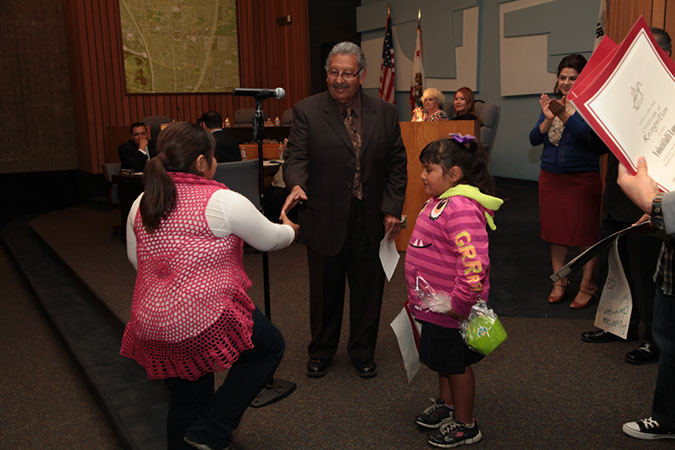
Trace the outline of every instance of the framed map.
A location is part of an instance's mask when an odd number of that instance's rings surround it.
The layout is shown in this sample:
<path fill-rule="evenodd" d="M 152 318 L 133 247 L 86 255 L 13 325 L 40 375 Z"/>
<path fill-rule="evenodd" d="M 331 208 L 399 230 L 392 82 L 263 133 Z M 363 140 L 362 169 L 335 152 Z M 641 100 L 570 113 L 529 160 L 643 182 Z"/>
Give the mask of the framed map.
<path fill-rule="evenodd" d="M 127 93 L 140 94 L 163 93 L 201 93 L 228 92 L 239 86 L 239 67 L 236 4 L 235 0 L 120 0 L 120 12 L 124 65 Z"/>

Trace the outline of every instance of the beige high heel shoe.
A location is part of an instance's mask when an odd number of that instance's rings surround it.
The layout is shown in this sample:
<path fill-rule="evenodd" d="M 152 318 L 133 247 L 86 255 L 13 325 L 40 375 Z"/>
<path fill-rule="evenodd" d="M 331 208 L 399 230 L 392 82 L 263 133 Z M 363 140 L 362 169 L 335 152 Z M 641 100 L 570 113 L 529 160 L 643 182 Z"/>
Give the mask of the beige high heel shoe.
<path fill-rule="evenodd" d="M 589 287 L 580 287 L 579 291 L 572 303 L 570 304 L 570 308 L 575 309 L 580 309 L 584 308 L 588 306 L 592 298 L 596 296 L 598 290 L 596 285 L 592 285 Z"/>
<path fill-rule="evenodd" d="M 569 285 L 569 279 L 563 278 L 553 283 L 553 289 L 551 293 L 548 298 L 548 302 L 552 304 L 560 302 L 563 298 L 565 294 L 567 286 Z M 562 292 L 558 295 L 555 295 L 556 288 L 561 288 Z"/>

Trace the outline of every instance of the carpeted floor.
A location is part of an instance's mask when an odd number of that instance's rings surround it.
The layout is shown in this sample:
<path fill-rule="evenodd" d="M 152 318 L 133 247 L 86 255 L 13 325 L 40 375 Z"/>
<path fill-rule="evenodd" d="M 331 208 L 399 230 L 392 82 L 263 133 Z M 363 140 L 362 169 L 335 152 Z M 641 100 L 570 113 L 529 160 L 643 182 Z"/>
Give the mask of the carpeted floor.
<path fill-rule="evenodd" d="M 657 366 L 630 366 L 623 361 L 624 354 L 635 347 L 635 343 L 583 344 L 578 333 L 591 327 L 594 310 L 573 311 L 564 303 L 552 306 L 545 302 L 550 289 L 547 246 L 539 240 L 536 209 L 532 210 L 532 186 L 514 184 L 502 187 L 501 196 L 510 198 L 497 217 L 498 230 L 491 236 L 492 288 L 490 303 L 500 313 L 510 338 L 494 353 L 476 366 L 477 389 L 475 414 L 484 436 L 481 446 L 488 448 L 644 448 L 666 448 L 667 442 L 641 442 L 625 436 L 620 430 L 623 423 L 649 414 Z M 400 309 L 406 295 L 401 265 L 386 287 L 377 354 L 380 374 L 373 380 L 358 379 L 344 349 L 347 323 L 343 326 L 343 342 L 326 377 L 308 380 L 304 372 L 308 339 L 307 272 L 304 247 L 296 245 L 270 255 L 272 318 L 286 339 L 287 351 L 276 376 L 299 384 L 297 390 L 285 400 L 263 408 L 249 409 L 235 435 L 235 446 L 245 449 L 274 448 L 427 448 L 423 431 L 416 428 L 411 419 L 428 405 L 428 398 L 437 396 L 437 382 L 433 373 L 424 368 L 408 385 L 396 342 L 389 325 Z M 134 276 L 133 267 L 127 262 L 123 242 L 111 234 L 112 225 L 119 221 L 118 214 L 81 207 L 51 213 L 33 220 L 33 227 L 123 322 L 128 319 Z M 16 434 L 7 435 L 7 423 L 13 431 L 24 416 L 40 413 L 37 423 L 50 424 L 49 407 L 30 393 L 4 381 L 0 399 L 14 394 L 23 400 L 14 415 L 4 411 L 0 417 L 3 427 L 0 444 L 4 449 L 17 440 Z M 261 255 L 246 251 L 245 266 L 254 284 L 248 293 L 257 305 L 263 308 Z M 73 425 L 73 433 L 89 433 L 89 418 Z M 47 434 L 44 442 L 50 442 L 51 435 Z"/>

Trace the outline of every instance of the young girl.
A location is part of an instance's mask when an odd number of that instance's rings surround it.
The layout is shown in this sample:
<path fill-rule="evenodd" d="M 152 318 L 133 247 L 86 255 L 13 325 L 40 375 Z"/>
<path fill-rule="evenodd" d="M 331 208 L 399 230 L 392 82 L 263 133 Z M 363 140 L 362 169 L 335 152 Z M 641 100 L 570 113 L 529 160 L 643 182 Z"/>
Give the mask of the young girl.
<path fill-rule="evenodd" d="M 487 225 L 494 229 L 493 213 L 503 202 L 494 196 L 495 185 L 487 169 L 487 155 L 472 137 L 454 137 L 432 142 L 419 154 L 423 169 L 421 175 L 426 193 L 431 196 L 419 215 L 407 249 L 405 269 L 409 300 L 413 314 L 422 325 L 420 348 L 420 361 L 439 374 L 440 398 L 415 419 L 418 425 L 436 430 L 427 435 L 429 444 L 439 447 L 451 447 L 479 442 L 482 436 L 473 417 L 474 377 L 470 366 L 482 359 L 481 355 L 468 348 L 464 343 L 458 329 L 458 321 L 468 316 L 472 306 L 480 297 L 487 301 L 489 286 L 489 267 Z M 446 314 L 436 313 L 424 308 L 415 291 L 418 276 L 424 278 L 436 292 L 443 291 L 451 297 L 452 309 Z"/>

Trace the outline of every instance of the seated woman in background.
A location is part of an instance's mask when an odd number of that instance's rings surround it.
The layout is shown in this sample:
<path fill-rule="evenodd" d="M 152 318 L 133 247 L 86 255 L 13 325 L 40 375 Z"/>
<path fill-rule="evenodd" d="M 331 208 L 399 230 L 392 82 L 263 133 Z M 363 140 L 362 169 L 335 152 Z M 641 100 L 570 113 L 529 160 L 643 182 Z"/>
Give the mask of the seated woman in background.
<path fill-rule="evenodd" d="M 451 120 L 479 120 L 478 116 L 475 113 L 475 100 L 474 95 L 471 89 L 467 87 L 461 87 L 455 94 L 453 100 L 453 110 L 454 114 Z"/>
<path fill-rule="evenodd" d="M 275 327 L 256 307 L 245 292 L 252 284 L 245 272 L 242 259 L 244 241 L 262 252 L 288 247 L 295 239 L 299 228 L 282 214 L 283 225 L 270 223 L 248 199 L 213 180 L 217 165 L 214 155 L 215 141 L 211 134 L 199 126 L 184 122 L 173 122 L 160 134 L 158 141 L 158 155 L 150 160 L 144 168 L 145 191 L 133 204 L 127 222 L 127 254 L 137 273 L 130 318 L 123 336 L 121 354 L 138 362 L 146 371 L 149 379 L 164 379 L 171 396 L 167 424 L 168 450 L 179 449 L 188 445 L 198 448 L 227 448 L 246 408 L 271 378 L 281 360 L 285 347 L 283 338 Z M 228 370 L 224 383 L 214 392 L 214 372 Z"/>
<path fill-rule="evenodd" d="M 441 108 L 441 106 L 445 100 L 445 96 L 437 89 L 433 88 L 429 88 L 424 91 L 422 98 L 422 101 L 424 105 L 424 111 L 420 106 L 413 111 L 413 116 L 412 121 L 437 121 L 448 120 L 448 116 Z"/>
<path fill-rule="evenodd" d="M 542 239 L 550 243 L 550 251 L 553 271 L 556 272 L 565 265 L 569 247 L 578 247 L 583 251 L 596 242 L 598 237 L 601 194 L 602 187 L 599 172 L 599 157 L 589 146 L 590 128 L 570 103 L 566 101 L 566 97 L 586 63 L 586 59 L 581 54 L 572 54 L 563 58 L 559 64 L 554 92 L 561 100 L 553 100 L 543 93 L 540 99 L 541 113 L 538 121 L 530 133 L 530 143 L 534 146 L 543 144 L 539 182 L 539 202 Z M 595 280 L 595 258 L 583 266 L 583 278 L 578 292 L 570 307 L 581 308 L 586 307 L 597 291 Z M 548 303 L 557 303 L 562 300 L 569 282 L 567 277 L 555 282 Z"/>

